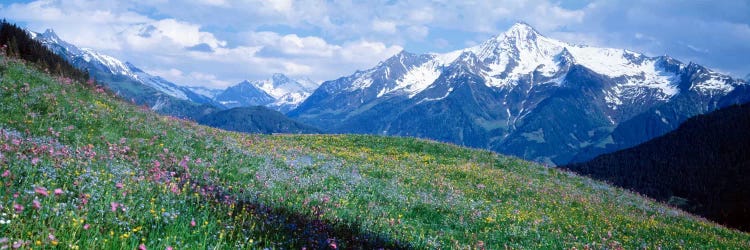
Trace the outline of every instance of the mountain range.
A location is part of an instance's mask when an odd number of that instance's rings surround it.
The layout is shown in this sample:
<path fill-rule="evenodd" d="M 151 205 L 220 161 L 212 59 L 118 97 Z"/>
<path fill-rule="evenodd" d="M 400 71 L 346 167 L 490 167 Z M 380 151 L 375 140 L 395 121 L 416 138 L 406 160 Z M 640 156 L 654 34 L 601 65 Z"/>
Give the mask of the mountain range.
<path fill-rule="evenodd" d="M 178 85 L 160 77 L 145 72 L 132 64 L 88 48 L 80 48 L 59 38 L 53 30 L 48 29 L 43 33 L 29 32 L 32 38 L 41 42 L 52 51 L 69 61 L 75 66 L 87 70 L 95 78 L 104 83 L 124 99 L 131 100 L 140 105 L 147 105 L 153 109 L 167 114 L 195 119 L 217 110 L 222 110 L 226 108 L 245 107 L 264 105 L 281 112 L 286 112 L 294 108 L 309 95 L 318 86 L 315 82 L 308 80 L 294 80 L 280 73 L 274 74 L 268 80 L 250 81 L 243 81 L 224 90 L 214 89 L 203 87 L 189 87 Z"/>
<path fill-rule="evenodd" d="M 194 90 L 216 101 L 229 108 L 254 106 L 263 105 L 283 113 L 295 108 L 311 94 L 318 85 L 314 82 L 310 80 L 297 80 L 290 78 L 283 74 L 279 73 L 274 73 L 270 79 L 251 81 L 243 81 L 222 91 L 220 90 L 208 90 L 197 88 Z"/>
<path fill-rule="evenodd" d="M 160 77 L 151 75 L 131 64 L 88 48 L 80 48 L 59 38 L 53 30 L 48 29 L 43 33 L 28 31 L 31 37 L 40 42 L 52 51 L 65 59 L 78 68 L 88 71 L 91 77 L 104 84 L 122 98 L 140 105 L 145 105 L 156 111 L 174 116 L 194 119 L 201 116 L 224 108 L 223 106 L 204 96 L 197 94 L 186 87 L 177 85 Z"/>
<path fill-rule="evenodd" d="M 403 51 L 371 68 L 324 83 L 296 109 L 289 112 L 289 116 L 335 133 L 359 133 L 421 137 L 491 150 L 553 165 L 587 160 L 597 155 L 632 146 L 672 130 L 689 117 L 732 104 L 747 102 L 750 96 L 747 83 L 716 72 L 694 63 L 684 63 L 668 56 L 651 57 L 628 50 L 575 45 L 545 37 L 526 23 L 517 23 L 508 30 L 476 46 L 443 54 L 415 54 Z"/>
<path fill-rule="evenodd" d="M 292 79 L 282 74 L 275 74 L 267 80 L 241 82 L 224 90 L 180 86 L 142 71 L 133 65 L 89 49 L 82 49 L 63 41 L 51 29 L 41 34 L 31 33 L 34 37 L 78 67 L 83 68 L 122 97 L 163 113 L 198 120 L 202 117 L 228 108 L 258 106 L 265 106 L 287 114 L 291 118 L 333 133 L 357 133 L 421 137 L 499 152 L 554 165 L 586 161 L 598 155 L 633 146 L 673 130 L 687 118 L 733 104 L 747 102 L 750 98 L 747 81 L 731 78 L 694 63 L 683 63 L 668 56 L 651 57 L 628 50 L 575 45 L 545 37 L 526 23 L 517 23 L 508 30 L 476 46 L 443 54 L 415 54 L 403 51 L 369 69 L 358 71 L 351 75 L 324 82 L 319 88 L 313 81 Z"/>

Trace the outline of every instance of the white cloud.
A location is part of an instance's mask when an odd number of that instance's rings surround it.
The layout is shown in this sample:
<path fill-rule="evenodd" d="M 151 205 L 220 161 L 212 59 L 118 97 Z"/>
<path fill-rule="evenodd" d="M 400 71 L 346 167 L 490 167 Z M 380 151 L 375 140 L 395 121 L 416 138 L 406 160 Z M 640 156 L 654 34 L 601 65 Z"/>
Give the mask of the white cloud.
<path fill-rule="evenodd" d="M 119 33 L 127 44 L 127 45 L 137 50 L 149 50 L 160 47 L 169 46 L 188 47 L 205 44 L 212 49 L 215 49 L 226 46 L 226 42 L 218 39 L 212 33 L 200 31 L 200 26 L 198 25 L 182 22 L 172 19 L 161 19 L 163 20 L 152 21 L 142 24 L 133 25 L 123 32 Z"/>
<path fill-rule="evenodd" d="M 392 21 L 388 21 L 378 20 L 377 19 L 372 21 L 372 29 L 377 32 L 383 32 L 381 33 L 391 34 L 396 33 L 397 30 L 396 23 Z"/>
<path fill-rule="evenodd" d="M 291 13 L 293 7 L 293 3 L 292 0 L 275 0 L 271 1 L 260 1 L 265 4 L 262 5 L 269 7 L 275 11 L 281 13 L 287 14 Z"/>
<path fill-rule="evenodd" d="M 371 42 L 362 40 L 356 42 L 345 44 L 343 48 L 339 51 L 339 55 L 346 61 L 359 62 L 361 63 L 384 60 L 404 49 L 399 46 L 386 46 L 385 44 L 378 42 Z M 375 64 L 369 65 L 371 68 Z"/>
<path fill-rule="evenodd" d="M 232 85 L 234 83 L 222 80 L 221 80 L 215 75 L 207 73 L 199 72 L 191 72 L 187 74 L 178 69 L 173 68 L 167 69 L 152 69 L 144 69 L 147 73 L 161 77 L 174 82 L 180 82 L 187 86 L 201 86 L 219 89 L 222 89 Z"/>
<path fill-rule="evenodd" d="M 306 37 L 300 37 L 295 34 L 282 36 L 276 44 L 265 44 L 265 46 L 273 46 L 280 50 L 287 55 L 300 55 L 324 57 L 330 57 L 333 55 L 333 51 L 337 49 L 337 46 L 330 45 L 325 41 L 318 37 L 314 37 L 310 36 Z"/>
<path fill-rule="evenodd" d="M 213 6 L 228 6 L 228 5 L 227 1 L 223 0 L 199 0 L 196 2 L 203 4 Z"/>
<path fill-rule="evenodd" d="M 429 30 L 430 29 L 425 26 L 421 25 L 414 25 L 416 26 L 411 26 L 406 30 L 407 34 L 407 36 L 413 39 L 414 40 L 421 40 L 425 38 L 429 34 Z"/>
<path fill-rule="evenodd" d="M 433 15 L 434 10 L 433 9 L 429 7 L 424 7 L 426 8 L 421 8 L 410 11 L 408 15 L 410 20 L 419 23 L 428 23 L 432 21 L 433 21 L 434 16 Z"/>
<path fill-rule="evenodd" d="M 282 35 L 272 32 L 246 33 L 247 40 L 245 45 L 232 48 L 219 48 L 213 51 L 191 51 L 182 55 L 182 60 L 169 62 L 174 66 L 189 72 L 212 72 L 184 74 L 174 69 L 166 70 L 150 70 L 171 81 L 187 85 L 201 85 L 216 88 L 222 88 L 245 79 L 254 79 L 267 78 L 271 73 L 279 72 L 296 77 L 307 77 L 317 80 L 330 80 L 357 70 L 368 68 L 402 50 L 402 47 L 364 40 L 349 42 L 339 45 L 330 44 L 321 38 L 312 36 L 302 37 L 295 35 Z"/>

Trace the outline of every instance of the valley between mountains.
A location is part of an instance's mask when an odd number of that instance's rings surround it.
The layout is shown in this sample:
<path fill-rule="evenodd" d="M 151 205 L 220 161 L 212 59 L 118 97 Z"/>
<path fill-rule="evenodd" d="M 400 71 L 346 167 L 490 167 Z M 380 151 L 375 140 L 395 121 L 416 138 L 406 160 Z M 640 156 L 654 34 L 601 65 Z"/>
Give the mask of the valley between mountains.
<path fill-rule="evenodd" d="M 126 62 L 61 41 L 52 31 L 34 34 L 4 21 L 0 34 L 0 42 L 6 44 L 0 62 L 0 248 L 133 249 L 381 249 L 634 249 L 750 249 L 750 234 L 686 212 L 681 205 L 710 204 L 667 189 L 654 199 L 638 187 L 669 186 L 657 178 L 626 182 L 641 194 L 552 166 L 598 159 L 586 165 L 565 165 L 571 169 L 620 184 L 621 180 L 602 177 L 601 161 L 632 157 L 620 150 L 657 138 L 647 145 L 667 145 L 701 129 L 742 131 L 721 121 L 747 116 L 748 82 L 666 56 L 650 57 L 633 51 L 573 45 L 545 37 L 526 23 L 518 23 L 505 32 L 476 46 L 444 54 L 414 54 L 403 51 L 369 69 L 322 83 L 277 74 L 266 80 L 242 82 L 225 90 L 184 87 L 149 74 Z M 747 161 L 737 155 L 730 171 L 741 176 L 747 169 Z M 721 189 L 748 198 L 742 187 L 733 186 Z M 617 167 L 607 171 L 627 174 L 628 169 Z M 671 178 L 674 171 L 653 170 Z M 719 153 L 706 150 L 709 160 Z M 710 112 L 708 118 L 688 118 Z M 748 133 L 736 132 L 739 142 Z"/>

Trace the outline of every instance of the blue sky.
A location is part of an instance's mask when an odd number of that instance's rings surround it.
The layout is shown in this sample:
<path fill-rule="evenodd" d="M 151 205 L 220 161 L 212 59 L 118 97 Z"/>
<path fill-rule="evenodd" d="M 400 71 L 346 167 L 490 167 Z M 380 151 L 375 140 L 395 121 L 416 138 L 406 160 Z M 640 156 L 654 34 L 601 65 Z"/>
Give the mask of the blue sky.
<path fill-rule="evenodd" d="M 38 32 L 52 27 L 61 38 L 81 47 L 89 47 L 131 62 L 147 71 L 164 77 L 179 84 L 222 88 L 245 79 L 264 79 L 276 72 L 321 81 L 348 75 L 356 70 L 369 68 L 403 49 L 415 53 L 446 52 L 471 46 L 501 33 L 517 21 L 527 22 L 546 36 L 572 43 L 634 50 L 653 56 L 667 54 L 684 62 L 692 61 L 733 76 L 743 77 L 750 73 L 750 0 L 694 1 L 663 0 L 601 1 L 580 0 L 568 1 L 532 0 L 528 1 L 458 1 L 446 0 L 424 1 L 347 1 L 331 0 L 297 1 L 288 0 L 258 1 L 203 0 L 187 1 L 154 0 L 150 1 L 124 1 L 48 0 L 44 1 L 3 1 L 0 5 L 0 16 Z"/>

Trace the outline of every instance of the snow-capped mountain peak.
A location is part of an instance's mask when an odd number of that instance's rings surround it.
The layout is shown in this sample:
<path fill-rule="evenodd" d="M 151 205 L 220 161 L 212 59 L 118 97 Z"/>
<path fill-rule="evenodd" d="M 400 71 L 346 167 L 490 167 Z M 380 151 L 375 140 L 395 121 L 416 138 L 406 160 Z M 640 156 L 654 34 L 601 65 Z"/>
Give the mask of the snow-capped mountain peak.
<path fill-rule="evenodd" d="M 376 97 L 366 93 L 362 100 L 392 96 L 406 96 L 411 99 L 418 93 L 430 87 L 449 65 L 456 63 L 465 64 L 474 62 L 467 53 L 476 55 L 477 63 L 468 68 L 485 78 L 485 84 L 492 88 L 514 88 L 522 81 L 530 81 L 530 85 L 553 82 L 559 85 L 568 69 L 573 65 L 582 66 L 604 77 L 613 79 L 617 86 L 607 90 L 613 98 L 607 99 L 613 107 L 628 99 L 637 98 L 646 92 L 652 93 L 665 101 L 679 92 L 675 69 L 665 69 L 663 65 L 684 65 L 673 59 L 666 57 L 648 57 L 642 54 L 622 49 L 603 48 L 568 44 L 545 36 L 526 23 L 520 22 L 513 25 L 506 31 L 478 45 L 465 49 L 439 54 L 417 55 L 402 51 L 387 59 L 380 62 L 374 68 L 358 72 L 344 79 L 351 79 L 350 85 L 342 85 L 340 80 L 330 82 L 324 87 L 334 92 L 342 91 L 349 92 L 376 93 Z M 717 79 L 704 87 L 699 86 L 694 89 L 718 89 L 724 92 L 731 91 L 728 81 L 724 81 L 715 76 L 711 76 Z"/>
<path fill-rule="evenodd" d="M 512 25 L 504 34 L 508 35 L 509 34 L 516 34 L 523 35 L 518 37 L 526 37 L 530 34 L 536 35 L 540 34 L 532 26 L 526 23 L 521 21 L 522 22 L 517 22 Z"/>
<path fill-rule="evenodd" d="M 97 63 L 111 73 L 117 75 L 123 75 L 131 77 L 135 77 L 135 75 L 125 63 L 111 56 L 99 52 L 90 48 L 80 48 L 61 39 L 59 37 L 52 29 L 48 29 L 43 33 L 37 33 L 30 31 L 29 32 L 33 38 L 41 42 L 52 50 L 58 54 L 63 54 L 73 58 L 80 58 L 89 63 Z"/>
<path fill-rule="evenodd" d="M 43 33 L 40 35 L 48 39 L 53 42 L 58 43 L 60 43 L 61 40 L 54 31 L 53 29 L 46 29 L 44 33 Z"/>
<path fill-rule="evenodd" d="M 270 79 L 249 82 L 267 93 L 277 99 L 281 97 L 290 93 L 310 93 L 314 90 L 296 80 L 292 79 L 285 75 L 280 73 L 274 73 Z"/>
<path fill-rule="evenodd" d="M 62 56 L 75 65 L 86 69 L 93 73 L 95 77 L 100 76 L 105 77 L 118 76 L 124 76 L 125 78 L 150 87 L 162 93 L 181 100 L 189 100 L 196 103 L 210 103 L 208 99 L 191 91 L 187 87 L 179 86 L 160 77 L 151 75 L 140 69 L 130 63 L 124 62 L 112 56 L 100 52 L 90 48 L 80 48 L 63 40 L 51 29 L 47 29 L 44 33 L 29 32 L 33 38 L 39 41 L 57 54 Z"/>
<path fill-rule="evenodd" d="M 255 105 L 264 105 L 275 109 L 283 113 L 288 111 L 294 108 L 303 101 L 317 88 L 317 84 L 310 80 L 296 80 L 280 73 L 274 73 L 270 78 L 262 80 L 255 80 L 253 81 L 245 80 L 224 90 L 213 90 L 202 88 L 191 88 L 196 92 L 219 102 L 228 107 L 235 107 Z"/>
<path fill-rule="evenodd" d="M 492 39 L 488 40 L 488 42 L 510 43 L 514 43 L 517 45 L 522 45 L 534 42 L 542 35 L 539 32 L 529 25 L 523 22 L 519 22 L 511 26 L 508 30 Z"/>
<path fill-rule="evenodd" d="M 43 44 L 51 49 L 56 53 L 61 52 L 65 52 L 71 54 L 77 55 L 83 52 L 77 47 L 59 38 L 57 34 L 52 29 L 48 29 L 43 33 L 38 33 L 28 30 L 27 31 L 33 39 L 40 41 Z M 58 45 L 58 49 L 53 47 Z M 55 45 L 51 47 L 50 45 Z"/>

